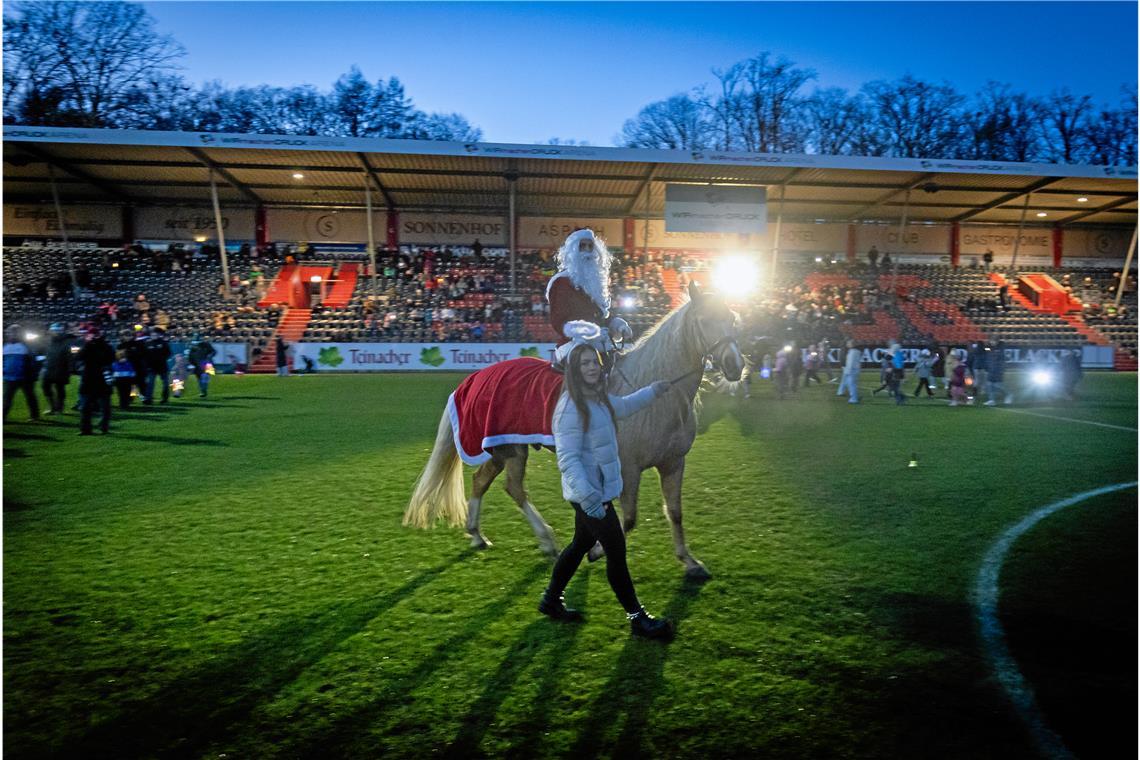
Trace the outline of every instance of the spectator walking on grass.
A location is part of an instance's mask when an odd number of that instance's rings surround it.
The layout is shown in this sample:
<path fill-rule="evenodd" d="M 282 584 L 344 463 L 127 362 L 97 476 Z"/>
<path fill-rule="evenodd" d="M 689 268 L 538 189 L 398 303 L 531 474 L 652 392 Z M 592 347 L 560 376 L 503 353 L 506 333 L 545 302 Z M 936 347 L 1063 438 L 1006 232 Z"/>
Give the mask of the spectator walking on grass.
<path fill-rule="evenodd" d="M 623 486 L 616 430 L 617 421 L 639 411 L 667 392 L 670 384 L 659 381 L 625 396 L 606 393 L 601 354 L 590 345 L 575 340 L 577 344 L 570 352 L 566 364 L 564 388 L 553 414 L 552 424 L 564 498 L 570 502 L 575 514 L 575 531 L 573 539 L 556 560 L 549 583 L 537 607 L 540 612 L 554 619 L 570 622 L 582 620 L 581 613 L 565 607 L 563 592 L 587 552 L 597 541 L 606 550 L 607 580 L 628 616 L 632 635 L 658 639 L 667 638 L 671 632 L 670 622 L 649 616 L 639 601 L 627 566 L 624 533 L 612 502 L 621 493 Z"/>
<path fill-rule="evenodd" d="M 948 391 L 948 383 L 946 379 L 946 360 L 947 352 L 945 348 L 936 346 L 932 352 L 931 375 L 932 379 L 931 386 L 935 388 L 941 387 L 943 389 Z"/>
<path fill-rule="evenodd" d="M 862 356 L 862 352 L 856 348 L 853 340 L 848 340 L 846 359 L 842 377 L 836 396 L 842 395 L 846 389 L 849 394 L 848 404 L 859 404 L 858 392 L 857 388 Z"/>
<path fill-rule="evenodd" d="M 214 347 L 199 334 L 195 333 L 186 354 L 189 369 L 195 374 L 198 386 L 200 398 L 206 398 L 208 394 L 208 389 L 210 378 L 214 371 L 212 361 L 216 353 Z"/>
<path fill-rule="evenodd" d="M 114 385 L 118 398 L 118 405 L 121 410 L 129 409 L 131 400 L 131 391 L 136 379 L 134 367 L 128 359 L 125 350 L 121 349 L 116 352 L 116 360 L 112 363 L 111 371 Z"/>
<path fill-rule="evenodd" d="M 966 387 L 967 367 L 964 362 L 957 362 L 951 371 L 950 376 L 950 391 L 951 399 L 948 406 L 956 407 L 966 400 Z"/>
<path fill-rule="evenodd" d="M 891 383 L 891 379 L 893 374 L 893 364 L 892 355 L 889 350 L 882 350 L 880 356 L 880 386 L 871 392 L 874 397 L 877 393 L 889 388 Z"/>
<path fill-rule="evenodd" d="M 152 327 L 144 347 L 144 351 L 146 370 L 145 388 L 143 403 L 147 405 L 153 404 L 156 379 L 161 385 L 161 403 L 168 404 L 170 391 L 169 382 L 169 362 L 172 353 L 164 329 L 157 327 Z"/>
<path fill-rule="evenodd" d="M 905 404 L 906 398 L 901 389 L 902 383 L 905 377 L 905 354 L 899 343 L 896 342 L 891 344 L 891 358 L 892 368 L 889 387 L 891 394 L 895 399 L 897 405 Z"/>
<path fill-rule="evenodd" d="M 64 324 L 56 322 L 49 327 L 50 340 L 46 351 L 41 380 L 41 385 L 48 407 L 46 414 L 55 415 L 64 413 L 66 390 L 72 371 L 73 356 L 72 351 L 72 336 L 67 333 Z"/>
<path fill-rule="evenodd" d="M 915 373 L 918 379 L 913 395 L 917 398 L 925 386 L 928 397 L 934 397 L 934 393 L 931 386 L 931 379 L 932 367 L 934 360 L 929 349 L 923 349 L 920 353 L 915 365 Z"/>
<path fill-rule="evenodd" d="M 21 333 L 22 329 L 19 325 L 11 325 L 4 331 L 3 358 L 4 401 L 3 418 L 7 419 L 17 391 L 22 391 L 26 399 L 32 421 L 39 420 L 39 407 L 35 389 L 35 380 L 37 371 L 35 355 L 24 341 L 24 337 Z"/>
<path fill-rule="evenodd" d="M 111 396 L 114 379 L 111 374 L 111 366 L 114 361 L 114 352 L 97 327 L 92 327 L 87 330 L 84 343 L 77 355 L 77 361 L 80 366 L 80 383 L 79 388 L 81 417 L 80 422 L 80 435 L 92 435 L 92 418 L 97 408 L 100 412 L 100 430 L 108 434 L 111 416 Z"/>
<path fill-rule="evenodd" d="M 1004 375 L 1006 363 L 1004 352 L 1004 345 L 1000 340 L 990 353 L 989 358 L 987 398 L 985 406 L 994 406 L 998 403 L 997 398 L 1002 397 L 1004 404 L 1008 405 L 1012 403 L 1012 396 L 1006 393 L 1004 385 Z"/>

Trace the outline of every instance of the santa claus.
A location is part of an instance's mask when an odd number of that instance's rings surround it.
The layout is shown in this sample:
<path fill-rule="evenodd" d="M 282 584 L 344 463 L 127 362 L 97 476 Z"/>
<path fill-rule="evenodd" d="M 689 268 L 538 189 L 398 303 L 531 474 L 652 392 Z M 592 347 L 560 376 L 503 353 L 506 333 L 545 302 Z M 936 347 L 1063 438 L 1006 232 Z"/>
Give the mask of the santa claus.
<path fill-rule="evenodd" d="M 581 229 L 570 234 L 557 253 L 557 261 L 560 271 L 550 279 L 546 291 L 551 325 L 560 337 L 555 362 L 571 347 L 571 341 L 577 339 L 589 342 L 604 353 L 614 349 L 614 339 L 627 340 L 632 338 L 632 331 L 627 322 L 619 317 L 610 318 L 609 274 L 612 258 L 605 245 L 590 229 Z"/>

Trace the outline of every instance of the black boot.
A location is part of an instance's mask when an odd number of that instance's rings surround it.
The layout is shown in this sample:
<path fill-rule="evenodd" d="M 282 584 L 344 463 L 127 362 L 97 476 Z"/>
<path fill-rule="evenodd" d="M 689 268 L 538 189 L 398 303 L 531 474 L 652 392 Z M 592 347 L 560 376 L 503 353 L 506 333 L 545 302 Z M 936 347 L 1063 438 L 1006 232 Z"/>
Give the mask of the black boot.
<path fill-rule="evenodd" d="M 582 622 L 585 618 L 580 611 L 566 607 L 562 595 L 553 596 L 548 588 L 543 594 L 537 609 L 541 613 L 555 620 L 566 622 Z"/>
<path fill-rule="evenodd" d="M 630 620 L 631 630 L 632 635 L 650 639 L 668 640 L 673 636 L 673 626 L 668 620 L 655 618 L 642 609 L 637 615 Z"/>

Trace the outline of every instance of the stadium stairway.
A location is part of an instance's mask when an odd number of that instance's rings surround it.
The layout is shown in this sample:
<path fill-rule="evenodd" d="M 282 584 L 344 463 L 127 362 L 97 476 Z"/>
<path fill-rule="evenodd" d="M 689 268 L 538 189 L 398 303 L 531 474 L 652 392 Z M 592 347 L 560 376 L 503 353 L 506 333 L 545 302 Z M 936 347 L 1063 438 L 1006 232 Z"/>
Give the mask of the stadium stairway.
<path fill-rule="evenodd" d="M 288 344 L 298 342 L 304 334 L 313 312 L 309 309 L 289 308 L 283 315 L 274 334 L 270 339 L 267 348 L 251 366 L 248 371 L 252 374 L 261 373 L 272 373 L 276 371 L 276 337 L 280 337 Z M 292 362 L 289 358 L 286 363 L 291 367 Z"/>
<path fill-rule="evenodd" d="M 662 268 L 662 281 L 664 290 L 669 296 L 671 300 L 671 308 L 675 308 L 681 303 L 681 295 L 678 275 L 675 269 L 666 268 Z"/>
<path fill-rule="evenodd" d="M 273 304 L 282 303 L 288 303 L 289 295 L 290 281 L 298 266 L 291 264 L 283 266 L 258 304 L 258 308 L 265 308 Z"/>
<path fill-rule="evenodd" d="M 1094 328 L 1087 324 L 1079 312 L 1070 312 L 1059 315 L 1062 320 L 1071 326 L 1091 344 L 1101 346 L 1109 345 L 1110 341 L 1102 334 Z"/>
<path fill-rule="evenodd" d="M 341 266 L 337 272 L 330 288 L 323 301 L 323 305 L 330 308 L 343 308 L 348 306 L 354 292 L 359 275 L 359 264 L 353 263 L 348 263 Z"/>

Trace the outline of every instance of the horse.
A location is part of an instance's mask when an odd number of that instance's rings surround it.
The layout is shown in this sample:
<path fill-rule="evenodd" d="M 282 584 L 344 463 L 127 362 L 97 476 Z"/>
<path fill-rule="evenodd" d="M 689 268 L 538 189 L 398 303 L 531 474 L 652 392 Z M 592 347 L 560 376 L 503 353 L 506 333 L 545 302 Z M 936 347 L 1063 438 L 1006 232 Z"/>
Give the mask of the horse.
<path fill-rule="evenodd" d="M 628 393 L 660 379 L 673 382 L 669 391 L 646 410 L 622 421 L 617 428 L 624 491 L 619 498 L 625 534 L 633 530 L 637 521 L 638 497 L 642 472 L 653 467 L 658 471 L 664 499 L 664 513 L 672 528 L 675 553 L 690 580 L 705 580 L 711 577 L 704 564 L 689 552 L 682 521 L 682 485 L 686 457 L 696 437 L 696 401 L 707 359 L 730 380 L 739 380 L 746 363 L 737 344 L 736 315 L 715 295 L 701 293 L 695 283 L 689 287 L 689 300 L 669 313 L 626 351 L 618 355 L 607 385 L 610 393 Z M 443 518 L 453 526 L 464 525 L 472 547 L 482 549 L 491 545 L 479 529 L 482 499 L 497 476 L 505 470 L 508 478 L 505 488 L 531 526 L 542 550 L 553 559 L 559 554 L 553 531 L 530 501 L 524 483 L 529 444 L 503 444 L 487 450 L 491 457 L 474 472 L 472 496 L 465 500 L 462 462 L 455 445 L 451 418 L 446 410 L 440 421 L 434 448 L 415 486 L 404 516 L 404 524 L 426 528 Z M 594 546 L 589 559 L 601 557 L 601 546 Z"/>

